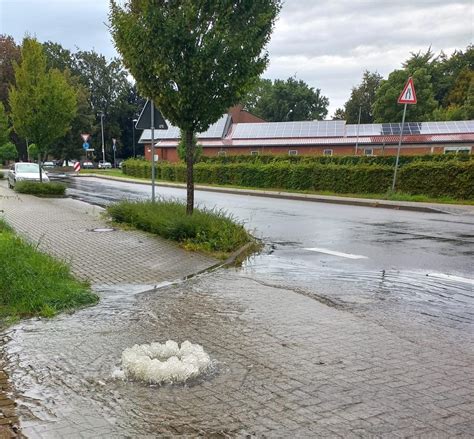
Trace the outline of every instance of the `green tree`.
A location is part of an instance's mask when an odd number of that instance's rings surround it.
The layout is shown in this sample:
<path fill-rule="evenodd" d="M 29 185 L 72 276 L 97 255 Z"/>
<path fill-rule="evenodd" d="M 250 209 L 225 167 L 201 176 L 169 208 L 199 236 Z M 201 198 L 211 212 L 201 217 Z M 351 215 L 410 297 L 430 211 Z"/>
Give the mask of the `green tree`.
<path fill-rule="evenodd" d="M 376 93 L 383 78 L 380 74 L 376 72 L 372 73 L 366 70 L 363 74 L 362 82 L 356 87 L 352 88 L 350 99 L 345 104 L 345 117 L 348 123 L 354 124 L 358 123 L 359 109 L 361 116 L 360 123 L 373 123 L 374 119 L 373 112 L 373 107 L 376 97 Z"/>
<path fill-rule="evenodd" d="M 8 142 L 0 146 L 0 162 L 10 161 L 11 160 L 15 160 L 18 156 L 18 152 L 15 145 L 11 142 Z"/>
<path fill-rule="evenodd" d="M 3 103 L 0 100 L 0 146 L 1 146 L 9 142 L 9 137 L 10 131 L 8 119 Z"/>
<path fill-rule="evenodd" d="M 24 38 L 21 54 L 23 59 L 20 64 L 14 64 L 16 85 L 10 88 L 9 99 L 14 130 L 21 136 L 35 142 L 39 149 L 38 160 L 46 158 L 51 145 L 68 131 L 77 110 L 77 99 L 75 90 L 68 83 L 63 73 L 56 69 L 46 70 L 46 58 L 40 43 L 31 38 Z"/>
<path fill-rule="evenodd" d="M 250 95 L 251 101 L 246 103 L 246 107 L 254 114 L 266 120 L 275 122 L 279 121 L 320 120 L 325 118 L 328 112 L 327 108 L 329 104 L 328 98 L 321 95 L 321 91 L 308 86 L 304 81 L 293 78 L 289 78 L 285 81 L 281 80 L 276 80 L 272 83 L 267 80 L 263 80 L 257 85 L 257 89 L 252 91 Z"/>
<path fill-rule="evenodd" d="M 390 122 L 401 122 L 403 111 L 403 105 L 397 103 L 398 98 L 401 93 L 410 74 L 413 78 L 417 99 L 417 105 L 407 105 L 406 121 L 414 122 L 431 120 L 433 112 L 437 107 L 437 103 L 435 99 L 431 82 L 431 77 L 426 68 L 420 68 L 413 71 L 407 70 L 396 70 L 391 73 L 387 79 L 382 82 L 376 94 L 376 98 L 373 109 L 374 121 L 379 123 Z"/>
<path fill-rule="evenodd" d="M 13 64 L 19 62 L 21 56 L 19 47 L 11 36 L 3 34 L 0 34 L 0 100 L 4 105 L 7 111 L 9 110 L 8 97 L 8 91 L 10 86 L 14 84 L 14 71 Z"/>
<path fill-rule="evenodd" d="M 219 119 L 228 108 L 240 102 L 256 79 L 264 70 L 268 62 L 268 54 L 262 50 L 269 41 L 275 18 L 280 8 L 280 0 L 130 0 L 122 7 L 112 0 L 110 14 L 112 36 L 126 66 L 135 79 L 142 95 L 149 97 L 171 122 L 185 132 L 187 173 L 187 213 L 192 215 L 194 204 L 194 187 L 193 170 L 194 156 L 193 135 L 197 132 L 202 132 Z"/>
<path fill-rule="evenodd" d="M 337 108 L 335 111 L 333 117 L 332 115 L 332 120 L 345 120 L 346 118 L 345 112 L 343 108 Z"/>

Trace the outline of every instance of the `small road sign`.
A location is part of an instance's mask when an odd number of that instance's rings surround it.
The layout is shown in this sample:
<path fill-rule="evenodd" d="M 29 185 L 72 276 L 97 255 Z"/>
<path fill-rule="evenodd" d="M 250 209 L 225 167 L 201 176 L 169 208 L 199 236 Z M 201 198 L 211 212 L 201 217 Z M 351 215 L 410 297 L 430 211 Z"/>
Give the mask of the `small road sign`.
<path fill-rule="evenodd" d="M 83 138 L 84 143 L 86 143 L 90 136 L 90 134 L 84 133 L 82 135 L 81 133 L 82 140 Z"/>
<path fill-rule="evenodd" d="M 398 99 L 398 103 L 401 104 L 416 104 L 417 100 L 413 81 L 412 77 L 409 77 L 407 82 L 401 94 Z"/>
<path fill-rule="evenodd" d="M 76 162 L 74 165 L 74 170 L 75 172 L 79 172 L 81 169 L 81 167 L 80 162 Z"/>
<path fill-rule="evenodd" d="M 84 142 L 82 146 L 84 150 L 88 151 L 86 150 L 88 150 L 90 146 L 89 143 L 85 142 Z"/>
<path fill-rule="evenodd" d="M 143 130 L 152 128 L 152 119 L 151 115 L 152 107 L 152 101 L 148 99 L 141 113 L 135 126 L 136 129 Z M 156 129 L 164 130 L 168 129 L 167 125 L 163 117 L 158 109 L 153 105 L 154 114 L 153 121 L 153 128 Z"/>

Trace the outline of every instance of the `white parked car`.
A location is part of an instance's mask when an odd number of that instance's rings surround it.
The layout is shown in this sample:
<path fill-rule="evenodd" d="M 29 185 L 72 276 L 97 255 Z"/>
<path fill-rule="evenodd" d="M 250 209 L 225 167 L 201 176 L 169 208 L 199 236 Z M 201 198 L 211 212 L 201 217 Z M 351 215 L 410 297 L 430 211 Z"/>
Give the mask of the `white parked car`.
<path fill-rule="evenodd" d="M 24 181 L 33 181 L 40 182 L 39 167 L 37 163 L 16 163 L 12 165 L 8 173 L 8 184 L 9 188 L 13 188 L 17 182 Z M 45 171 L 41 170 L 42 174 L 42 178 L 43 182 L 49 182 L 49 179 Z"/>
<path fill-rule="evenodd" d="M 106 161 L 99 161 L 98 166 L 99 169 L 111 169 L 112 167 L 111 163 Z"/>

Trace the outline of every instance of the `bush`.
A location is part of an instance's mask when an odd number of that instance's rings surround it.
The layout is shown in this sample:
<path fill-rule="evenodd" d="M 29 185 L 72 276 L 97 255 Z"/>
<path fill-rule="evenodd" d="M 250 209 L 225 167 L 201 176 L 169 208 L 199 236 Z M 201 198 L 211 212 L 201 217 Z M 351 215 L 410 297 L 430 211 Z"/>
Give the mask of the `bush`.
<path fill-rule="evenodd" d="M 43 183 L 28 181 L 20 181 L 15 183 L 15 191 L 21 193 L 47 197 L 64 196 L 66 189 L 66 185 L 59 183 L 48 182 Z"/>
<path fill-rule="evenodd" d="M 0 258 L 2 262 L 0 266 L 0 315 L 14 317 L 37 315 L 49 317 L 62 310 L 67 310 L 97 302 L 98 297 L 91 292 L 88 285 L 73 278 L 67 265 L 52 258 L 36 250 L 35 246 L 27 243 L 15 235 L 5 222 L 0 221 Z"/>
<path fill-rule="evenodd" d="M 247 233 L 243 225 L 238 223 L 231 217 L 221 210 L 195 209 L 193 215 L 186 215 L 186 206 L 183 202 L 162 200 L 154 203 L 139 201 L 123 201 L 110 206 L 106 209 L 114 221 L 129 224 L 139 229 L 156 234 L 165 238 L 179 242 L 189 249 L 218 253 L 224 256 L 238 249 L 252 240 L 251 236 Z"/>
<path fill-rule="evenodd" d="M 372 161 L 378 157 L 339 157 L 337 161 L 329 161 L 325 163 L 313 159 L 309 160 L 290 161 L 281 159 L 277 159 L 267 163 L 255 161 L 246 163 L 232 162 L 227 163 L 203 162 L 196 164 L 194 168 L 195 182 L 204 184 L 231 185 L 256 188 L 320 191 L 328 191 L 337 193 L 364 194 L 385 193 L 391 186 L 393 176 L 394 158 L 385 156 L 386 162 L 379 163 Z M 438 156 L 419 156 L 408 163 L 408 156 L 404 165 L 400 167 L 397 189 L 409 194 L 436 197 L 444 196 L 461 199 L 474 199 L 473 188 L 474 160 L 465 155 L 440 155 Z M 183 163 L 174 164 L 161 162 L 157 167 L 157 179 L 184 183 L 186 169 Z M 133 166 L 123 171 L 139 177 L 148 163 L 141 161 L 134 161 Z M 359 163 L 351 162 L 351 159 L 365 159 Z M 320 157 L 320 159 L 335 159 L 332 157 Z"/>
<path fill-rule="evenodd" d="M 285 154 L 279 155 L 244 155 L 214 156 L 210 157 L 206 156 L 201 157 L 201 163 L 216 164 L 251 163 L 265 164 L 282 162 L 295 164 L 300 163 L 328 164 L 347 165 L 372 164 L 394 166 L 396 160 L 396 156 L 324 156 L 304 155 L 292 156 Z M 428 161 L 443 162 L 455 160 L 462 161 L 471 161 L 474 157 L 470 154 L 442 154 L 432 155 L 428 155 L 400 156 L 399 163 L 400 167 L 415 161 Z"/>
<path fill-rule="evenodd" d="M 412 194 L 421 194 L 433 197 L 450 197 L 460 199 L 474 199 L 474 161 L 453 161 L 444 163 L 440 162 L 415 162 L 400 169 L 397 189 L 404 192 Z"/>
<path fill-rule="evenodd" d="M 0 180 L 4 178 L 4 172 L 0 170 Z"/>

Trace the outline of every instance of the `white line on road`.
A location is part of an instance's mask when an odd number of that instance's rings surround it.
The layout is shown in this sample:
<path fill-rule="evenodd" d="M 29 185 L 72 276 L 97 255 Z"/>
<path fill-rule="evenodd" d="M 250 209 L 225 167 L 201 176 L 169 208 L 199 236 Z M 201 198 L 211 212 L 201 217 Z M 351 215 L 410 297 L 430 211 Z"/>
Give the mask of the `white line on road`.
<path fill-rule="evenodd" d="M 320 248 L 305 248 L 305 250 L 332 255 L 352 259 L 369 259 L 365 256 L 361 255 L 349 254 L 341 252 L 333 251 L 328 249 Z"/>
<path fill-rule="evenodd" d="M 474 285 L 474 279 L 471 279 L 458 276 L 440 273 L 428 273 L 427 276 L 430 277 L 438 278 L 443 279 L 460 282 L 465 283 L 472 285 Z"/>

